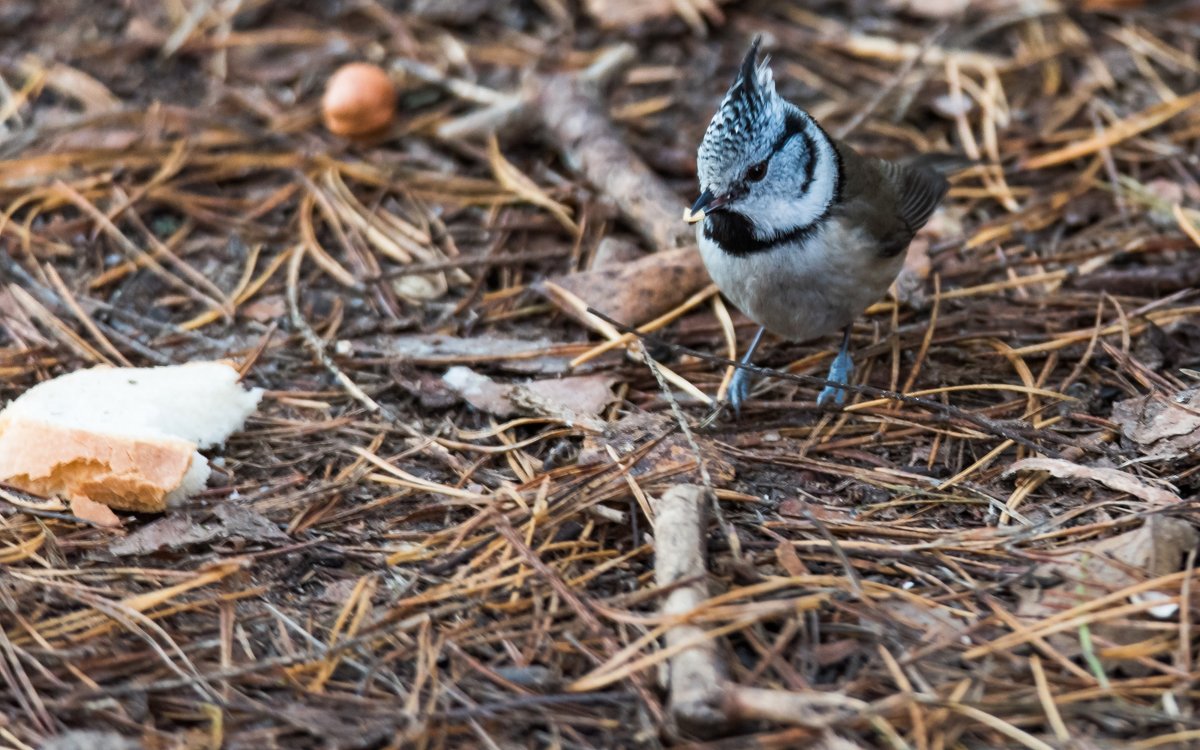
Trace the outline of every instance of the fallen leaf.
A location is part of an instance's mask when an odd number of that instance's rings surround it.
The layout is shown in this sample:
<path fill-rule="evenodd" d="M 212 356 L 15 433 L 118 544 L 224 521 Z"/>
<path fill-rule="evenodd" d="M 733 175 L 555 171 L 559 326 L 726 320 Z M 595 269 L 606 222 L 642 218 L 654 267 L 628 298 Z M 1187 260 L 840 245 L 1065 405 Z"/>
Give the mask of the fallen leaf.
<path fill-rule="evenodd" d="M 235 539 L 252 542 L 289 541 L 289 537 L 274 523 L 250 509 L 228 504 L 215 506 L 212 513 L 216 523 L 198 523 L 191 513 L 182 513 L 169 516 L 146 525 L 125 538 L 110 545 L 110 552 L 117 556 L 145 555 L 165 550 L 175 550 L 218 539 Z"/>
<path fill-rule="evenodd" d="M 841 638 L 842 639 L 820 641 L 811 648 L 810 656 L 819 667 L 830 667 L 843 661 L 863 651 L 863 642 L 857 638 Z"/>
<path fill-rule="evenodd" d="M 238 308 L 238 314 L 246 318 L 260 322 L 270 322 L 281 318 L 287 314 L 286 301 L 282 295 L 268 295 L 261 298 L 249 301 Z"/>
<path fill-rule="evenodd" d="M 487 363 L 511 372 L 550 374 L 566 373 L 570 369 L 569 363 L 579 352 L 578 345 L 556 342 L 544 338 L 534 339 L 522 339 L 491 335 L 471 338 L 465 338 L 436 334 L 422 334 L 406 336 L 391 335 L 350 340 L 345 355 L 368 356 L 374 354 L 395 358 L 409 364 L 438 367 L 460 364 L 477 365 Z M 584 371 L 593 366 L 609 365 L 621 356 L 617 351 L 582 366 Z"/>
<path fill-rule="evenodd" d="M 564 289 L 611 318 L 627 326 L 636 326 L 649 321 L 676 307 L 710 282 L 710 278 L 697 249 L 693 246 L 644 255 L 632 262 L 615 267 L 607 267 L 553 278 L 549 280 L 553 286 L 540 283 L 532 287 L 569 315 L 576 316 L 576 312 L 553 293 L 554 286 Z"/>
<path fill-rule="evenodd" d="M 78 496 L 71 499 L 70 504 L 71 513 L 78 518 L 106 528 L 117 528 L 122 526 L 121 521 L 108 506 L 82 496 Z"/>
<path fill-rule="evenodd" d="M 530 381 L 525 383 L 505 384 L 499 383 L 464 366 L 456 366 L 449 369 L 442 380 L 473 407 L 501 417 L 507 417 L 516 414 L 530 414 L 549 417 L 597 431 L 603 429 L 604 423 L 594 418 L 615 398 L 611 388 L 617 379 L 610 375 L 589 375 Z"/>
<path fill-rule="evenodd" d="M 932 245 L 949 237 L 963 234 L 961 217 L 948 208 L 943 208 L 934 213 L 928 223 L 919 230 L 907 249 L 904 264 L 892 287 L 892 294 L 901 303 L 915 310 L 922 310 L 929 307 L 929 287 L 928 280 L 934 268 L 929 252 Z"/>
<path fill-rule="evenodd" d="M 279 528 L 277 524 L 264 516 L 246 507 L 227 503 L 218 505 L 213 508 L 213 514 L 221 525 L 222 537 L 257 542 L 279 541 L 284 542 L 290 541 L 290 537 Z"/>
<path fill-rule="evenodd" d="M 1018 597 L 1017 617 L 1030 622 L 1044 619 L 1137 583 L 1174 573 L 1182 569 L 1187 553 L 1200 543 L 1200 534 L 1192 524 L 1180 519 L 1157 515 L 1150 517 L 1137 529 L 1085 545 L 1051 562 L 1038 565 L 1029 578 L 1039 582 L 1062 582 L 1039 586 L 1015 586 L 1014 590 Z M 1096 624 L 1090 629 L 1098 638 L 1122 645 L 1137 643 L 1152 637 L 1158 632 L 1135 617 L 1128 617 L 1120 620 Z M 1068 656 L 1075 656 L 1080 650 L 1077 630 L 1050 637 L 1052 645 Z M 1163 620 L 1179 611 L 1164 603 L 1150 609 L 1148 615 Z M 1140 597 L 1130 597 L 1135 601 L 1157 601 L 1170 596 L 1162 592 L 1151 591 Z M 1122 665 L 1127 669 L 1137 669 L 1136 665 Z"/>
<path fill-rule="evenodd" d="M 1112 418 L 1121 428 L 1123 435 L 1137 445 L 1142 453 L 1158 458 L 1177 458 L 1200 446 L 1200 388 L 1190 388 L 1168 398 L 1152 395 L 1119 401 L 1113 405 Z"/>
<path fill-rule="evenodd" d="M 1152 504 L 1173 504 L 1182 502 L 1181 498 L 1174 493 L 1153 485 L 1148 481 L 1119 469 L 1085 466 L 1061 459 L 1035 457 L 1018 461 L 1005 470 L 1004 477 L 1020 471 L 1033 470 L 1046 471 L 1058 478 L 1096 481 L 1118 491 L 1127 493 Z"/>
<path fill-rule="evenodd" d="M 128 536 L 110 545 L 110 552 L 117 556 L 143 555 L 165 550 L 176 549 L 212 540 L 219 534 L 219 528 L 211 525 L 196 524 L 188 514 L 178 514 L 157 520 L 137 530 Z"/>

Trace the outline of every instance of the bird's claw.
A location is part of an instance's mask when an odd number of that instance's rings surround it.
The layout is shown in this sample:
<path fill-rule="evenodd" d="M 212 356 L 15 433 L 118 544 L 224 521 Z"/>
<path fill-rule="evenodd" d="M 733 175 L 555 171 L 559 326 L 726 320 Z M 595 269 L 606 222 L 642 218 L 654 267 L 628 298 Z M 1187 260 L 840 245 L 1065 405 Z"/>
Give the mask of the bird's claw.
<path fill-rule="evenodd" d="M 826 379 L 842 385 L 849 384 L 850 378 L 853 371 L 853 362 L 848 352 L 844 350 L 838 353 L 831 366 Z M 819 394 L 816 401 L 819 406 L 824 406 L 832 399 L 835 404 L 840 407 L 844 404 L 846 397 L 846 391 L 842 388 L 832 385 L 827 385 Z"/>
<path fill-rule="evenodd" d="M 748 400 L 751 381 L 750 372 L 739 368 L 735 372 L 729 384 L 726 399 L 733 411 L 735 419 L 740 419 L 742 405 Z"/>

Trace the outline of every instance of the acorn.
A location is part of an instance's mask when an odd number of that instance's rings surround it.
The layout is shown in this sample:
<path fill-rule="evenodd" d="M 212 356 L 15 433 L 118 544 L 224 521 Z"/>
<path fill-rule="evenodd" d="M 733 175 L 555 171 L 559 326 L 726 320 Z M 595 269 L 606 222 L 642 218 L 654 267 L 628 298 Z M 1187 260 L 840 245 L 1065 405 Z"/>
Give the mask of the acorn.
<path fill-rule="evenodd" d="M 394 117 L 396 101 L 396 88 L 388 74 L 381 67 L 368 63 L 357 62 L 347 64 L 338 69 L 329 79 L 322 100 L 323 121 L 328 131 L 341 136 L 360 136 L 372 134 L 381 130 L 391 123 Z"/>

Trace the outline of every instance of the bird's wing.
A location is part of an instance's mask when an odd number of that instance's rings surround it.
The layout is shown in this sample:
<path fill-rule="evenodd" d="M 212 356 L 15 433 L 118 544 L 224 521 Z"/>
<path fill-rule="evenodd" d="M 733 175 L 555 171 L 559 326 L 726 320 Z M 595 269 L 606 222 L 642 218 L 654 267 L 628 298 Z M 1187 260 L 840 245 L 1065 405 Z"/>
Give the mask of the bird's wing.
<path fill-rule="evenodd" d="M 911 232 L 915 234 L 927 221 L 949 189 L 949 183 L 941 171 L 929 165 L 913 162 L 903 165 L 887 161 L 881 161 L 882 171 L 895 190 L 897 211 L 900 217 Z"/>

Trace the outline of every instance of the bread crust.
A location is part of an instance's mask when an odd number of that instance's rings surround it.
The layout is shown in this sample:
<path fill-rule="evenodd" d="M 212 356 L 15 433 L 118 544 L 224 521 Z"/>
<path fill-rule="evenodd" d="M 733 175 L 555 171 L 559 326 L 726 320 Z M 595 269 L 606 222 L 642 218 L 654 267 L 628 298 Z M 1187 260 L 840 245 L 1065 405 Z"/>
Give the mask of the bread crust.
<path fill-rule="evenodd" d="M 34 494 L 67 498 L 85 497 L 117 509 L 144 512 L 162 512 L 165 508 L 168 495 L 181 486 L 197 455 L 194 444 L 182 439 L 166 436 L 152 438 L 107 434 L 61 425 L 27 416 L 0 418 L 0 478 L 11 485 Z"/>

